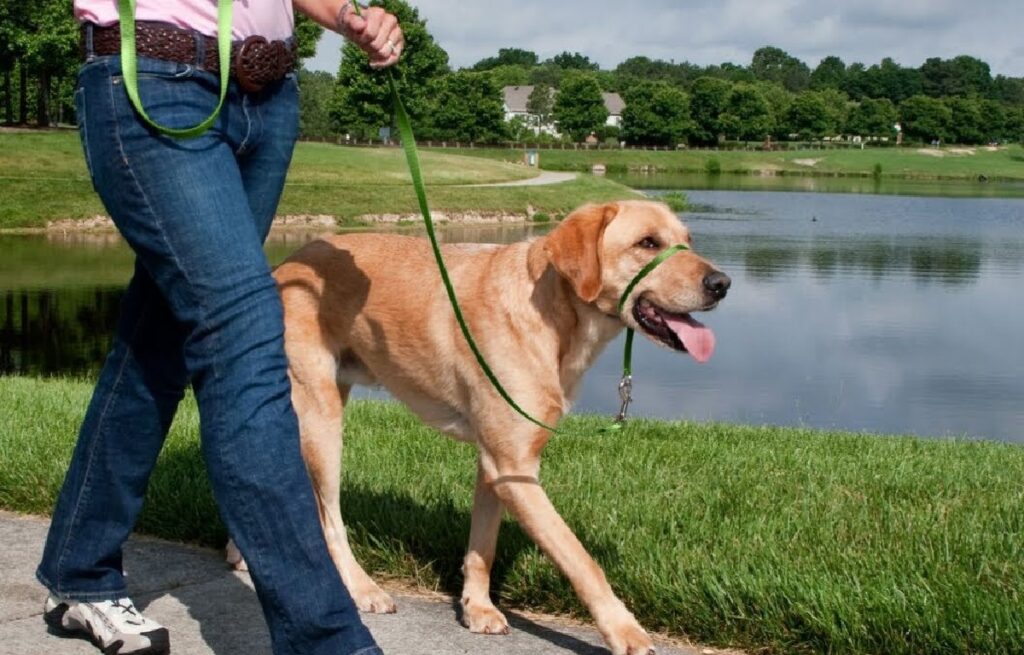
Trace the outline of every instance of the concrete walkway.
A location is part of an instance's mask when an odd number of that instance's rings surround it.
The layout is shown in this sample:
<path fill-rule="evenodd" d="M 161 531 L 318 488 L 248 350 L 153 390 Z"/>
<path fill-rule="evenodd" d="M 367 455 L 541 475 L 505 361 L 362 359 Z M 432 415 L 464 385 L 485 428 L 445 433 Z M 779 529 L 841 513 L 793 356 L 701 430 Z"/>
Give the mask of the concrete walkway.
<path fill-rule="evenodd" d="M 535 177 L 507 182 L 482 184 L 462 185 L 469 187 L 504 187 L 527 186 L 537 186 L 563 183 L 577 178 L 579 174 L 571 172 L 563 172 L 543 171 Z"/>
<path fill-rule="evenodd" d="M 126 546 L 125 563 L 132 598 L 145 613 L 170 629 L 173 655 L 267 655 L 271 653 L 266 627 L 248 575 L 230 572 L 217 551 L 144 537 L 133 537 Z M 474 635 L 457 623 L 456 599 L 415 596 L 392 590 L 400 609 L 395 615 L 364 615 L 364 620 L 387 655 L 608 655 L 596 630 L 561 620 L 508 613 L 513 631 L 507 636 Z M 48 525 L 47 520 L 0 512 L 0 655 L 95 655 L 99 652 L 84 640 L 59 638 L 47 633 L 40 610 L 46 593 L 33 577 Z M 707 655 L 720 652 L 661 643 L 658 648 L 659 655 Z"/>

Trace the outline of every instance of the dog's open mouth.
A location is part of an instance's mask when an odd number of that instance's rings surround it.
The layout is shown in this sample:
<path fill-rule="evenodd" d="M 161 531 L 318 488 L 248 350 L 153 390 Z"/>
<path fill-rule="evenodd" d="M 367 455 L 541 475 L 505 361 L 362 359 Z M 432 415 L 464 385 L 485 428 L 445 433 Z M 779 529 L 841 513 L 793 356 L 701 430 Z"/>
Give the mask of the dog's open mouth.
<path fill-rule="evenodd" d="M 705 363 L 712 356 L 715 346 L 715 337 L 713 331 L 686 313 L 672 313 L 641 297 L 633 306 L 633 317 L 646 334 L 676 350 L 687 352 L 700 363 Z"/>

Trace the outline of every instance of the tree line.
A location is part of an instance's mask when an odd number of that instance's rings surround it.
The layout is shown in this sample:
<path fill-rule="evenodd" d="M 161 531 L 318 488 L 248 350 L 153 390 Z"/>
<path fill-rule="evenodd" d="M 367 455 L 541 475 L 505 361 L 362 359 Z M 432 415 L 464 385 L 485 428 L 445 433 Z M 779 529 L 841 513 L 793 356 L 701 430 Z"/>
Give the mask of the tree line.
<path fill-rule="evenodd" d="M 565 52 L 545 60 L 523 48 L 507 47 L 471 66 L 455 69 L 416 9 L 404 0 L 375 0 L 398 15 L 406 32 L 407 49 L 394 75 L 420 139 L 489 142 L 553 139 L 579 141 L 592 134 L 603 140 L 641 145 L 713 145 L 723 141 L 806 140 L 851 136 L 890 142 L 896 137 L 896 124 L 908 141 L 973 144 L 1024 140 L 1024 79 L 992 74 L 989 64 L 969 55 L 927 59 L 920 67 L 905 67 L 887 57 L 872 66 L 828 55 L 813 68 L 776 46 L 758 48 L 748 65 L 730 63 L 708 66 L 635 56 L 606 71 L 584 54 Z M 72 93 L 78 60 L 77 31 L 68 0 L 0 1 L 0 66 L 3 121 L 9 123 L 73 122 Z M 365 55 L 354 45 L 344 44 L 338 75 L 301 70 L 303 136 L 337 139 L 377 139 L 388 136 L 394 120 L 385 78 L 370 69 Z M 531 120 L 505 121 L 502 88 L 516 85 L 534 87 L 528 103 Z M 302 57 L 312 56 L 322 30 L 300 18 L 296 25 Z M 621 126 L 608 126 L 602 92 L 619 93 L 625 102 Z"/>

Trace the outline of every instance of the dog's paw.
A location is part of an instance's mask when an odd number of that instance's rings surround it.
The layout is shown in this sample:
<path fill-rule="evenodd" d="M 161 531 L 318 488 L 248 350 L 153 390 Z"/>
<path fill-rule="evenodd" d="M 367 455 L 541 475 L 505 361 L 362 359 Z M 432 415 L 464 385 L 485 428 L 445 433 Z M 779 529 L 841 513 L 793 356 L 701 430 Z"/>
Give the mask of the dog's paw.
<path fill-rule="evenodd" d="M 391 596 L 384 592 L 375 583 L 370 585 L 356 589 L 350 589 L 350 592 L 359 610 L 364 613 L 385 614 L 396 613 L 397 609 L 396 605 Z"/>
<path fill-rule="evenodd" d="M 509 625 L 505 615 L 491 604 L 468 603 L 464 598 L 462 602 L 462 622 L 472 633 L 483 634 L 503 635 L 509 633 Z"/>
<path fill-rule="evenodd" d="M 229 540 L 225 549 L 225 558 L 227 563 L 236 571 L 246 572 L 249 570 L 246 562 L 242 555 L 232 540 Z"/>
<path fill-rule="evenodd" d="M 608 646 L 614 655 L 655 655 L 656 652 L 652 641 L 646 632 L 638 624 L 620 626 L 605 635 Z"/>

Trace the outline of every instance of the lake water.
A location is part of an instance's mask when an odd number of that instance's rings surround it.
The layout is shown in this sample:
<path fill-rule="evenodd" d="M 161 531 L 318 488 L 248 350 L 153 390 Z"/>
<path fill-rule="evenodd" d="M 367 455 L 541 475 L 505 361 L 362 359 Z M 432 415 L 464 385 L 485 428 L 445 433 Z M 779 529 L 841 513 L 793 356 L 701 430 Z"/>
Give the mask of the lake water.
<path fill-rule="evenodd" d="M 634 415 L 938 436 L 962 436 L 1024 442 L 1024 199 L 944 198 L 832 193 L 691 190 L 687 192 L 695 208 L 684 216 L 695 235 L 695 247 L 733 277 L 733 288 L 719 309 L 700 318 L 717 332 L 718 351 L 705 366 L 639 339 L 634 357 L 635 391 Z M 73 242 L 37 237 L 3 237 L 0 248 L 0 372 L 29 374 L 86 373 L 96 370 L 103 357 L 116 314 L 119 288 L 131 273 L 131 253 L 114 237 L 77 237 Z M 615 413 L 622 340 L 611 345 L 585 379 L 576 412 Z M 529 236 L 529 228 L 498 226 L 445 229 L 447 240 L 507 242 Z M 269 246 L 270 259 L 279 260 L 299 244 L 294 240 Z"/>

